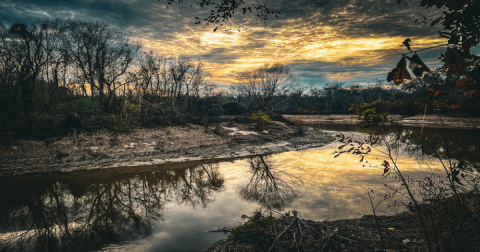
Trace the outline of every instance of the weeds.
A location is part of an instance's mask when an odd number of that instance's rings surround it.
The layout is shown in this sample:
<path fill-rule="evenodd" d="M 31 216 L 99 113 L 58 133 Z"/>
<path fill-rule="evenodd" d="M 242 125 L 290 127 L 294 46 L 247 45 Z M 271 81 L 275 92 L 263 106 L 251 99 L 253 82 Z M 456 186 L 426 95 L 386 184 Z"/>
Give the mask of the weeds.
<path fill-rule="evenodd" d="M 246 223 L 240 226 L 234 228 L 231 233 L 234 240 L 242 242 L 248 242 L 255 245 L 261 250 L 265 250 L 272 242 L 274 238 L 274 234 L 271 233 L 272 224 L 274 220 L 272 216 L 265 216 L 260 210 L 256 210 L 251 217 L 244 215 L 242 217 L 243 220 L 248 219 Z"/>
<path fill-rule="evenodd" d="M 271 118 L 267 115 L 265 114 L 261 111 L 256 111 L 258 112 L 252 113 L 249 117 L 248 115 L 248 119 L 251 123 L 255 123 L 257 129 L 261 129 L 262 127 L 267 125 L 271 122 Z"/>
<path fill-rule="evenodd" d="M 370 136 L 363 141 L 358 141 L 338 134 L 338 139 L 343 145 L 339 147 L 339 151 L 334 152 L 335 157 L 346 154 L 358 155 L 361 163 L 367 155 L 375 155 L 384 159 L 381 165 L 383 169 L 382 176 L 386 177 L 393 173 L 397 176 L 406 192 L 409 200 L 408 209 L 417 215 L 424 236 L 428 251 L 477 251 L 480 247 L 480 228 L 474 223 L 478 223 L 480 216 L 480 197 L 478 187 L 478 176 L 464 170 L 462 161 L 453 162 L 447 151 L 448 162 L 443 161 L 437 150 L 433 150 L 436 157 L 445 171 L 445 177 L 439 176 L 432 172 L 428 174 L 423 171 L 423 176 L 406 177 L 404 170 L 399 167 L 397 162 L 400 144 L 403 140 L 401 134 L 391 134 L 387 126 L 396 124 L 396 120 L 388 119 L 388 112 L 378 113 L 368 104 L 361 104 L 353 107 L 361 120 L 361 128 L 371 130 Z M 417 135 L 429 146 L 433 148 L 422 135 Z M 444 136 L 447 146 L 446 134 Z M 383 147 L 379 148 L 381 143 Z"/>
<path fill-rule="evenodd" d="M 304 136 L 306 133 L 306 126 L 304 124 L 303 117 L 299 116 L 298 116 L 294 118 L 294 123 L 296 130 L 296 135 L 300 136 Z"/>

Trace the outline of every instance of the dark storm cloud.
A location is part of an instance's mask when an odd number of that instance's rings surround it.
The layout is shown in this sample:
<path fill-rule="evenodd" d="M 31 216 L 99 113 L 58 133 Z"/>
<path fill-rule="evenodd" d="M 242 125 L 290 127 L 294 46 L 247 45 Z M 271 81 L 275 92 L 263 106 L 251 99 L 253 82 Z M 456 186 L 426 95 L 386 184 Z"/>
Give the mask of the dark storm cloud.
<path fill-rule="evenodd" d="M 337 79 L 352 82 L 368 82 L 375 78 L 383 77 L 385 69 L 391 69 L 399 59 L 399 52 L 404 49 L 401 45 L 402 38 L 413 37 L 422 38 L 436 36 L 438 30 L 414 24 L 414 20 L 426 14 L 424 9 L 417 7 L 418 1 L 405 1 L 398 5 L 392 0 L 294 0 L 267 1 L 280 9 L 282 13 L 278 18 L 268 17 L 266 26 L 253 14 L 236 16 L 236 20 L 241 24 L 247 26 L 248 30 L 241 33 L 223 31 L 231 27 L 234 32 L 238 28 L 234 25 L 220 28 L 216 33 L 212 33 L 214 26 L 194 25 L 194 17 L 205 18 L 208 14 L 209 8 L 190 7 L 186 4 L 171 6 L 167 9 L 165 4 L 157 1 L 138 0 L 4 0 L 0 3 L 0 17 L 11 20 L 30 21 L 40 18 L 71 18 L 85 20 L 102 20 L 125 31 L 134 38 L 141 40 L 147 50 L 155 50 L 161 53 L 183 55 L 203 58 L 213 73 L 213 82 L 224 84 L 235 75 L 235 71 L 243 71 L 249 67 L 255 67 L 266 62 L 279 61 L 290 64 L 303 83 L 313 81 L 320 83 Z M 432 63 L 438 62 L 438 51 L 423 53 L 425 62 Z M 428 40 L 420 42 L 413 38 L 414 46 L 428 44 Z M 395 43 L 387 39 L 395 37 Z"/>
<path fill-rule="evenodd" d="M 147 32 L 152 36 L 160 38 L 169 33 L 181 32 L 183 28 L 193 26 L 193 16 L 205 17 L 208 10 L 195 7 L 191 8 L 185 5 L 181 6 L 175 5 L 166 10 L 166 5 L 155 1 L 139 0 L 135 1 L 131 0 L 30 0 L 15 1 L 11 0 L 5 0 L 0 5 L 0 16 L 16 20 L 30 20 L 49 17 L 54 18 L 101 19 L 110 24 L 134 31 Z M 349 36 L 362 36 L 366 34 L 401 35 L 413 35 L 424 34 L 425 30 L 432 30 L 413 25 L 413 20 L 422 16 L 424 10 L 416 7 L 417 3 L 408 1 L 397 5 L 392 1 L 370 0 L 365 1 L 345 0 L 336 1 L 324 0 L 317 1 L 305 0 L 290 1 L 282 0 L 275 4 L 283 12 L 279 18 L 269 17 L 268 26 L 274 28 L 292 24 L 288 22 L 285 25 L 285 20 L 296 19 L 303 23 L 307 22 L 313 25 L 325 25 L 338 27 L 342 34 Z M 261 25 L 256 15 L 249 15 L 243 18 L 240 14 L 238 18 L 249 26 L 257 26 Z"/>
<path fill-rule="evenodd" d="M 125 30 L 130 30 L 134 33 L 153 33 L 160 37 L 164 37 L 175 32 L 193 22 L 193 9 L 186 6 L 174 6 L 167 9 L 166 5 L 153 1 L 109 0 L 24 0 L 20 1 L 14 0 L 4 0 L 0 5 L 0 16 L 10 20 L 27 21 L 32 21 L 39 18 L 56 18 L 65 19 L 69 18 L 85 20 L 102 20 L 109 24 Z"/>
<path fill-rule="evenodd" d="M 299 0 L 292 3 L 294 1 L 282 1 L 279 6 L 283 11 L 281 18 L 298 18 L 313 24 L 311 25 L 319 24 L 339 27 L 346 35 L 361 36 L 366 33 L 370 33 L 386 35 L 425 35 L 425 31 L 429 34 L 436 33 L 427 26 L 416 25 L 413 21 L 431 13 L 418 6 L 418 2 L 414 1 L 405 1 L 398 5 L 393 1 L 372 0 L 362 1 L 351 0 L 347 1 L 317 1 Z M 269 22 L 277 22 L 272 20 Z"/>

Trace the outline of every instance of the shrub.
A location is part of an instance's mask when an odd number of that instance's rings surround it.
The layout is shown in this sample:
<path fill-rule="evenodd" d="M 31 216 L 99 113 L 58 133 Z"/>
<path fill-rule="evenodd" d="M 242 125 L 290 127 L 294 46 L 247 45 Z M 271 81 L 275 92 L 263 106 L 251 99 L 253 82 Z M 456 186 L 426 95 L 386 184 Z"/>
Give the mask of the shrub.
<path fill-rule="evenodd" d="M 301 116 L 296 116 L 294 120 L 294 124 L 296 128 L 296 134 L 300 136 L 304 136 L 305 135 L 306 127 L 302 124 L 304 124 L 303 117 Z"/>
<path fill-rule="evenodd" d="M 376 109 L 376 112 L 379 113 L 383 113 L 388 111 L 389 109 L 390 103 L 379 99 L 373 102 L 372 101 L 371 107 Z"/>
<path fill-rule="evenodd" d="M 226 115 L 239 115 L 244 114 L 247 110 L 247 108 L 242 104 L 238 102 L 228 102 L 221 105 L 223 106 L 223 110 Z"/>
<path fill-rule="evenodd" d="M 264 125 L 270 122 L 271 122 L 271 120 L 269 116 L 265 114 L 262 111 L 258 111 L 248 116 L 249 121 L 258 125 Z"/>
<path fill-rule="evenodd" d="M 411 115 L 415 114 L 415 112 L 413 108 L 413 106 L 408 106 L 408 104 L 404 101 L 402 99 L 398 99 L 400 100 L 397 100 L 390 105 L 390 111 L 392 114 Z"/>
<path fill-rule="evenodd" d="M 265 217 L 260 210 L 256 210 L 250 220 L 244 224 L 233 229 L 231 233 L 234 239 L 238 241 L 243 241 L 259 245 L 259 246 L 263 247 L 267 246 L 272 243 L 274 236 L 272 233 L 268 232 L 270 229 L 273 222 L 273 217 L 269 216 Z M 244 215 L 242 218 L 250 218 Z"/>
<path fill-rule="evenodd" d="M 97 99 L 92 99 L 92 97 L 80 96 L 71 96 L 69 99 L 63 102 L 59 103 L 56 108 L 56 112 L 63 114 L 67 114 L 76 113 L 80 115 L 93 115 L 97 114 L 101 112 L 101 106 Z"/>
<path fill-rule="evenodd" d="M 223 115 L 223 110 L 221 105 L 219 104 L 211 104 L 206 113 L 206 116 L 212 117 L 219 116 Z"/>

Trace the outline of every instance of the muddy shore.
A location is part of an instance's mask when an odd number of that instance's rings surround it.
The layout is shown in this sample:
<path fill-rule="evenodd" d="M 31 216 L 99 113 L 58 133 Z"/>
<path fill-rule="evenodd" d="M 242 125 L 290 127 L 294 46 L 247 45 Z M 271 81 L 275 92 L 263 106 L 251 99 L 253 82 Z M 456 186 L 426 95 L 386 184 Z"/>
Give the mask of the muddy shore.
<path fill-rule="evenodd" d="M 194 125 L 167 127 L 152 129 L 139 129 L 129 133 L 113 134 L 109 132 L 98 132 L 94 134 L 89 134 L 73 131 L 66 137 L 44 141 L 17 141 L 9 146 L 0 146 L 0 177 L 28 174 L 53 173 L 98 169 L 139 166 L 214 159 L 238 158 L 262 155 L 320 147 L 334 140 L 333 135 L 310 128 L 300 132 L 297 128 L 278 122 L 272 122 L 269 126 L 262 128 L 254 127 L 256 125 L 227 123 L 217 124 L 206 127 Z"/>
<path fill-rule="evenodd" d="M 270 154 L 320 147 L 334 140 L 333 133 L 325 133 L 318 129 L 330 129 L 326 126 L 332 125 L 353 127 L 359 120 L 352 115 L 283 115 L 286 120 L 306 125 L 300 133 L 298 127 L 287 125 L 281 122 L 273 122 L 267 126 L 260 128 L 250 124 L 223 123 L 206 126 L 193 125 L 162 127 L 151 129 L 138 129 L 132 132 L 115 134 L 107 131 L 102 131 L 92 134 L 88 134 L 81 131 L 71 131 L 67 137 L 44 140 L 18 140 L 13 142 L 8 146 L 0 145 L 0 176 L 7 176 L 27 174 L 67 172 L 84 170 L 139 166 L 195 161 L 213 159 L 238 158 Z M 404 126 L 434 128 L 442 128 L 439 116 L 435 115 L 404 117 L 397 115 L 390 115 Z M 476 129 L 480 123 L 480 118 L 441 117 L 445 128 L 468 129 Z M 326 127 L 316 127 L 321 125 Z"/>

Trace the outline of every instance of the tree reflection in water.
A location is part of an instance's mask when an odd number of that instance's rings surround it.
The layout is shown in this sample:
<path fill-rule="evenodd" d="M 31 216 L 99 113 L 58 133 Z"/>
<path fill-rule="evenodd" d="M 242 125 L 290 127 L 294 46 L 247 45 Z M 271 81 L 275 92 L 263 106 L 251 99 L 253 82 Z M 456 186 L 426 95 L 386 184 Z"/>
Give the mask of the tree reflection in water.
<path fill-rule="evenodd" d="M 94 250 L 113 243 L 144 237 L 150 234 L 153 224 L 163 219 L 164 207 L 169 202 L 205 207 L 212 201 L 210 197 L 213 193 L 221 191 L 224 187 L 224 180 L 218 171 L 218 164 L 204 164 L 193 168 L 172 169 L 138 172 L 134 171 L 128 172 L 103 171 L 99 172 L 93 171 L 60 175 L 45 180 L 32 182 L 27 180 L 22 183 L 1 182 L 0 203 L 0 251 L 87 251 Z"/>
<path fill-rule="evenodd" d="M 437 155 L 444 160 L 453 159 L 457 161 L 463 161 L 463 168 L 470 170 L 479 169 L 480 165 L 480 155 L 478 155 L 480 148 L 480 130 L 476 129 L 454 129 L 430 128 L 391 126 L 389 128 L 389 142 L 398 145 L 390 146 L 400 150 L 411 157 L 415 157 L 424 160 L 438 160 Z M 347 131 L 360 131 L 368 134 L 370 130 L 359 130 L 357 125 L 330 125 L 326 124 L 321 126 L 324 130 Z M 396 141 L 396 135 L 401 136 L 400 141 Z M 445 134 L 447 137 L 447 141 L 445 141 Z"/>
<path fill-rule="evenodd" d="M 252 174 L 251 178 L 242 185 L 238 187 L 237 191 L 243 199 L 252 202 L 256 202 L 268 209 L 282 210 L 289 206 L 299 195 L 298 186 L 302 184 L 301 180 L 285 172 L 273 167 L 273 163 L 263 156 L 259 156 L 250 159 L 250 171 Z"/>
<path fill-rule="evenodd" d="M 391 129 L 391 134 L 388 135 L 393 148 L 397 148 L 412 157 L 427 161 L 440 159 L 445 160 L 453 159 L 456 162 L 463 161 L 463 168 L 472 171 L 480 167 L 480 156 L 477 154 L 480 147 L 480 131 L 472 130 L 444 129 L 430 129 L 412 128 L 403 128 L 395 127 Z M 397 136 L 400 136 L 399 142 L 395 140 Z M 445 141 L 445 134 L 447 138 Z"/>

